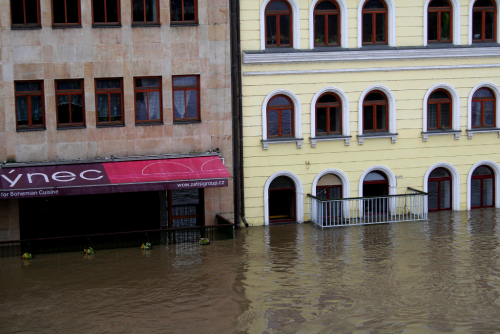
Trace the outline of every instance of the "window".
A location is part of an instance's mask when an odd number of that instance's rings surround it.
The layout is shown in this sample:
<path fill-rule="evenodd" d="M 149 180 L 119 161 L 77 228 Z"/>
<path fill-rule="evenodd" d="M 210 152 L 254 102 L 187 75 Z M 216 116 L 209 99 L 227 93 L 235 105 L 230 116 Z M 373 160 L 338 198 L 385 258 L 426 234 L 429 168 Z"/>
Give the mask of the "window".
<path fill-rule="evenodd" d="M 387 44 L 387 8 L 384 2 L 377 0 L 368 0 L 364 5 L 362 13 L 362 41 L 363 45 L 368 44 Z"/>
<path fill-rule="evenodd" d="M 325 200 L 342 199 L 342 183 L 340 179 L 335 175 L 331 174 L 325 174 L 318 182 L 316 188 L 316 197 Z M 342 217 L 342 202 L 331 202 L 327 205 L 322 205 L 322 214 L 324 218 L 331 219 L 335 219 L 335 217 Z"/>
<path fill-rule="evenodd" d="M 80 26 L 80 0 L 52 0 L 53 11 L 53 26 Z"/>
<path fill-rule="evenodd" d="M 56 97 L 57 119 L 58 128 L 59 127 L 85 126 L 85 120 L 84 94 L 83 85 L 83 80 L 56 80 Z"/>
<path fill-rule="evenodd" d="M 266 46 L 283 46 L 292 47 L 292 13 L 291 9 L 286 1 L 272 1 L 267 6 L 265 11 L 266 37 Z"/>
<path fill-rule="evenodd" d="M 437 168 L 429 175 L 428 184 L 428 207 L 429 211 L 447 210 L 451 210 L 451 206 L 452 200 L 451 201 L 452 191 L 452 179 L 450 173 L 446 169 L 442 168 Z"/>
<path fill-rule="evenodd" d="M 295 221 L 296 211 L 295 212 L 296 191 L 294 182 L 288 176 L 279 176 L 272 181 L 269 187 L 269 217 L 270 223 L 284 222 L 289 221 Z"/>
<path fill-rule="evenodd" d="M 476 168 L 472 175 L 471 184 L 471 207 L 474 208 L 489 207 L 493 207 L 494 205 L 495 187 L 494 183 L 495 181 L 494 174 L 490 168 L 486 166 L 481 166 Z"/>
<path fill-rule="evenodd" d="M 336 95 L 327 93 L 319 98 L 316 104 L 316 135 L 342 134 L 342 125 L 341 104 L 340 100 Z"/>
<path fill-rule="evenodd" d="M 452 42 L 452 22 L 453 18 L 452 13 L 452 8 L 448 0 L 434 0 L 429 4 L 428 11 L 428 43 L 437 42 Z"/>
<path fill-rule="evenodd" d="M 200 188 L 200 189 L 167 190 L 168 224 L 168 228 L 179 228 L 199 226 L 204 226 L 204 189 Z"/>
<path fill-rule="evenodd" d="M 92 0 L 93 20 L 93 25 L 120 25 L 120 0 Z"/>
<path fill-rule="evenodd" d="M 336 3 L 328 0 L 324 0 L 317 3 L 314 12 L 314 46 L 336 46 L 340 45 L 340 11 Z"/>
<path fill-rule="evenodd" d="M 452 100 L 449 94 L 444 90 L 437 90 L 430 95 L 428 99 L 427 118 L 427 130 L 446 129 L 451 129 L 452 111 Z"/>
<path fill-rule="evenodd" d="M 154 122 L 161 123 L 163 118 L 162 117 L 161 78 L 157 77 L 158 78 L 135 78 L 135 88 L 136 122 L 139 123 L 145 123 Z"/>
<path fill-rule="evenodd" d="M 386 96 L 382 92 L 378 91 L 374 91 L 367 95 L 363 103 L 363 129 L 365 132 L 376 131 L 388 131 L 388 104 Z"/>
<path fill-rule="evenodd" d="M 492 91 L 488 88 L 482 88 L 477 90 L 472 99 L 472 128 L 485 127 L 494 127 L 495 125 L 496 114 L 495 105 L 495 97 Z"/>
<path fill-rule="evenodd" d="M 198 20 L 197 15 L 197 0 L 171 0 L 171 21 L 173 24 L 186 23 L 197 23 Z"/>
<path fill-rule="evenodd" d="M 138 24 L 159 24 L 159 0 L 132 0 L 133 6 L 132 14 L 133 16 L 133 24 L 137 25 Z"/>
<path fill-rule="evenodd" d="M 22 129 L 45 128 L 44 109 L 44 98 L 43 81 L 23 81 L 21 82 L 15 82 L 16 112 L 17 129 Z"/>
<path fill-rule="evenodd" d="M 40 5 L 39 0 L 11 0 L 11 11 L 12 27 L 40 27 Z"/>
<path fill-rule="evenodd" d="M 277 95 L 269 101 L 267 108 L 267 122 L 268 138 L 275 137 L 294 137 L 294 110 L 293 105 L 289 98 L 283 95 Z"/>
<path fill-rule="evenodd" d="M 96 99 L 97 121 L 97 125 L 113 125 L 124 124 L 123 105 L 123 84 L 122 79 L 96 79 Z"/>
<path fill-rule="evenodd" d="M 200 91 L 199 76 L 173 76 L 173 83 L 174 122 L 193 121 L 197 121 L 201 120 L 200 115 Z"/>
<path fill-rule="evenodd" d="M 473 34 L 473 42 L 478 42 L 489 41 L 493 42 L 496 41 L 496 7 L 494 1 L 490 0 L 478 0 L 474 3 L 473 12 L 472 24 Z"/>

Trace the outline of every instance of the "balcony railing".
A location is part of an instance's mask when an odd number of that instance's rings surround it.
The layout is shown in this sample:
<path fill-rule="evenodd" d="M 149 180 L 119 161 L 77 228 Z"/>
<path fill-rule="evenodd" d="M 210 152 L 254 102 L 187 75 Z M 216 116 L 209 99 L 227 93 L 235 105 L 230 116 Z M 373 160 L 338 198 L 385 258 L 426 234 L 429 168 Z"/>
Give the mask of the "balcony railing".
<path fill-rule="evenodd" d="M 411 188 L 407 188 L 407 194 L 372 197 L 350 198 L 327 200 L 316 197 L 309 194 L 310 206 L 310 220 L 319 227 L 327 227 L 361 225 L 422 220 L 427 220 L 427 193 Z"/>

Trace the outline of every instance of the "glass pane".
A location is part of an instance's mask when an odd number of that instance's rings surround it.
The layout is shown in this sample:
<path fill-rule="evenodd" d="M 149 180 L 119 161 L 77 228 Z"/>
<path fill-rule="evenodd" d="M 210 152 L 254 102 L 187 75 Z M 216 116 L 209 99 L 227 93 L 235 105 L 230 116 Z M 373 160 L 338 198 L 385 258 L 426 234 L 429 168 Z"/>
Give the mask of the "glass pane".
<path fill-rule="evenodd" d="M 288 99 L 282 96 L 278 96 L 273 98 L 272 98 L 270 102 L 269 101 L 269 106 L 290 106 L 291 104 Z"/>
<path fill-rule="evenodd" d="M 473 39 L 476 40 L 481 40 L 482 38 L 482 12 L 474 12 L 473 15 Z"/>
<path fill-rule="evenodd" d="M 449 41 L 450 39 L 450 30 L 451 24 L 450 20 L 451 16 L 450 17 L 450 12 L 441 12 L 441 40 L 444 41 Z"/>
<path fill-rule="evenodd" d="M 485 39 L 493 39 L 494 37 L 494 12 L 486 12 L 485 15 Z"/>
<path fill-rule="evenodd" d="M 159 78 L 142 78 L 140 79 L 136 79 L 136 87 L 140 88 L 145 87 L 160 87 Z"/>
<path fill-rule="evenodd" d="M 477 168 L 476 168 L 474 172 L 473 171 L 473 176 L 484 175 L 493 175 L 492 171 L 487 167 L 485 166 L 481 166 Z"/>
<path fill-rule="evenodd" d="M 101 80 L 97 80 L 97 89 L 104 89 L 117 88 L 121 88 L 121 81 L 118 79 L 103 79 L 105 80 L 99 79 Z"/>
<path fill-rule="evenodd" d="M 290 188 L 294 188 L 295 186 L 294 182 L 288 177 L 284 176 L 281 176 L 274 179 L 269 187 L 271 189 L 277 189 Z"/>
<path fill-rule="evenodd" d="M 187 21 L 194 21 L 195 19 L 195 4 L 194 0 L 184 0 L 184 20 Z"/>
<path fill-rule="evenodd" d="M 278 120 L 278 110 L 268 110 L 268 116 L 267 114 L 268 122 L 268 136 L 277 136 L 279 135 L 278 128 L 279 125 Z"/>
<path fill-rule="evenodd" d="M 384 14 L 376 14 L 376 42 L 385 42 L 386 38 L 385 37 L 385 28 L 386 24 L 385 23 L 385 19 L 386 15 Z"/>
<path fill-rule="evenodd" d="M 110 101 L 111 117 L 111 121 L 122 121 L 122 111 L 121 98 L 121 94 L 110 94 Z"/>
<path fill-rule="evenodd" d="M 479 179 L 472 179 L 471 182 L 471 206 L 474 207 L 480 207 L 481 205 L 481 180 Z"/>
<path fill-rule="evenodd" d="M 24 96 L 18 96 L 20 97 L 16 97 L 17 119 L 17 124 L 20 125 L 28 125 L 28 97 Z"/>
<path fill-rule="evenodd" d="M 433 0 L 429 5 L 429 7 L 444 7 L 449 8 L 450 6 L 450 5 L 447 0 Z"/>
<path fill-rule="evenodd" d="M 336 10 L 337 8 L 335 4 L 331 1 L 322 1 L 316 6 L 316 10 Z"/>
<path fill-rule="evenodd" d="M 66 0 L 53 0 L 53 17 L 54 23 L 66 23 L 65 18 L 65 12 L 64 10 L 65 6 L 64 1 Z"/>
<path fill-rule="evenodd" d="M 80 80 L 65 80 L 63 81 L 57 81 L 57 90 L 80 90 L 82 87 L 82 81 Z"/>
<path fill-rule="evenodd" d="M 275 1 L 268 5 L 268 6 L 266 10 L 270 10 L 268 11 L 275 10 L 284 10 L 288 11 L 289 9 L 289 8 L 284 2 L 280 1 Z"/>
<path fill-rule="evenodd" d="M 489 178 L 487 179 L 483 179 L 483 206 L 493 206 L 494 183 L 494 179 L 493 178 Z"/>
<path fill-rule="evenodd" d="M 369 181 L 385 181 L 386 179 L 381 173 L 377 172 L 371 172 L 365 177 L 364 182 Z"/>
<path fill-rule="evenodd" d="M 71 118 L 72 123 L 83 123 L 83 112 L 82 95 L 72 95 L 71 98 Z"/>
<path fill-rule="evenodd" d="M 327 108 L 317 108 L 317 133 L 326 133 L 327 131 L 327 116 L 326 111 L 327 113 Z"/>
<path fill-rule="evenodd" d="M 336 133 L 340 132 L 340 118 L 339 116 L 340 112 L 338 107 L 334 107 L 336 108 L 330 108 L 330 132 L 332 133 Z"/>
<path fill-rule="evenodd" d="M 377 130 L 387 130 L 387 126 L 386 121 L 387 120 L 386 116 L 386 106 L 384 105 L 378 105 L 377 108 Z"/>
<path fill-rule="evenodd" d="M 328 18 L 328 44 L 333 45 L 335 45 L 339 43 L 338 38 L 338 15 L 329 15 Z"/>
<path fill-rule="evenodd" d="M 385 101 L 385 96 L 380 93 L 370 93 L 365 99 L 365 101 Z"/>
<path fill-rule="evenodd" d="M 190 118 L 198 118 L 198 100 L 197 91 L 193 90 L 190 90 L 186 92 L 187 100 L 187 117 Z"/>
<path fill-rule="evenodd" d="M 144 4 L 143 0 L 133 0 L 133 21 L 136 22 L 144 22 Z"/>
<path fill-rule="evenodd" d="M 292 111 L 290 110 L 281 110 L 281 135 L 284 136 L 291 136 L 292 134 Z"/>
<path fill-rule="evenodd" d="M 197 226 L 197 218 L 182 218 L 180 219 L 172 219 L 172 228 L 180 228 L 193 227 Z M 180 209 L 176 209 L 175 213 L 176 212 L 181 212 Z M 189 209 L 184 209 L 187 210 Z M 192 211 L 187 211 L 190 212 Z"/>
<path fill-rule="evenodd" d="M 16 85 L 16 92 L 31 91 L 41 91 L 41 82 L 17 82 Z"/>
<path fill-rule="evenodd" d="M 442 103 L 441 106 L 441 119 L 440 128 L 444 128 L 447 129 L 451 127 L 450 124 L 450 104 L 448 103 Z"/>
<path fill-rule="evenodd" d="M 185 112 L 185 96 L 184 91 L 180 90 L 182 91 L 174 91 L 174 108 L 175 118 L 179 119 L 180 118 L 184 118 L 186 117 Z"/>
<path fill-rule="evenodd" d="M 474 4 L 474 9 L 476 9 L 478 7 L 494 7 L 492 0 L 477 0 Z"/>
<path fill-rule="evenodd" d="M 333 199 L 342 198 L 341 191 L 341 187 L 331 187 L 330 190 L 330 199 Z"/>
<path fill-rule="evenodd" d="M 438 114 L 437 116 L 438 109 L 438 105 L 436 104 L 428 104 L 428 128 L 431 129 L 436 129 L 438 126 Z"/>
<path fill-rule="evenodd" d="M 481 126 L 481 102 L 473 102 L 472 105 L 472 126 Z"/>
<path fill-rule="evenodd" d="M 31 109 L 32 125 L 42 125 L 43 123 L 43 114 L 42 97 L 40 96 L 31 96 Z"/>
<path fill-rule="evenodd" d="M 98 94 L 97 97 L 97 106 L 98 122 L 101 122 L 108 121 L 109 117 L 109 112 L 108 107 L 109 109 L 108 100 L 108 95 L 106 94 Z"/>
<path fill-rule="evenodd" d="M 325 15 L 316 15 L 315 18 L 315 44 L 325 44 Z"/>
<path fill-rule="evenodd" d="M 437 40 L 438 36 L 437 31 L 438 19 L 437 17 L 438 13 L 436 12 L 429 12 L 428 15 L 428 40 L 430 41 Z"/>
<path fill-rule="evenodd" d="M 372 42 L 372 25 L 373 15 L 371 14 L 363 14 L 363 32 L 362 30 L 363 35 L 363 39 L 362 39 L 364 43 L 368 43 Z"/>
<path fill-rule="evenodd" d="M 438 193 L 438 182 L 428 182 L 428 209 L 431 210 L 436 210 L 439 208 L 438 203 L 439 198 Z"/>
<path fill-rule="evenodd" d="M 441 90 L 439 90 L 434 92 L 430 95 L 429 99 L 450 99 L 447 93 Z"/>
<path fill-rule="evenodd" d="M 149 119 L 152 120 L 159 120 L 160 118 L 160 93 L 158 92 L 150 92 L 149 95 L 148 106 L 149 104 Z"/>
<path fill-rule="evenodd" d="M 26 10 L 26 23 L 29 24 L 37 24 L 38 22 L 37 2 L 37 0 L 25 0 Z M 13 1 L 11 2 L 15 2 L 17 1 Z"/>
<path fill-rule="evenodd" d="M 440 208 L 443 209 L 450 209 L 451 207 L 451 181 L 441 181 L 440 183 L 441 187 L 440 192 Z"/>
<path fill-rule="evenodd" d="M 173 190 L 171 191 L 172 199 L 172 205 L 196 205 L 200 204 L 199 189 L 184 189 L 180 190 Z"/>
<path fill-rule="evenodd" d="M 484 125 L 487 126 L 494 126 L 494 102 L 492 101 L 485 101 L 484 104 Z"/>
<path fill-rule="evenodd" d="M 197 76 L 184 76 L 182 77 L 174 77 L 173 80 L 173 86 L 196 86 L 197 84 Z"/>
<path fill-rule="evenodd" d="M 329 188 L 321 188 L 317 187 L 316 192 L 316 197 L 323 199 L 328 199 L 329 193 Z"/>
<path fill-rule="evenodd" d="M 15 1 L 11 1 L 12 19 L 12 23 L 15 24 L 24 24 L 24 11 L 23 2 L 18 0 L 13 0 Z"/>
<path fill-rule="evenodd" d="M 364 5 L 364 9 L 384 9 L 385 7 L 383 3 L 379 0 L 370 0 Z"/>
<path fill-rule="evenodd" d="M 156 22 L 157 20 L 157 4 L 156 6 L 157 0 L 145 0 L 146 6 L 146 21 L 149 22 Z"/>
<path fill-rule="evenodd" d="M 492 92 L 489 89 L 483 88 L 481 89 L 480 89 L 474 94 L 473 98 L 489 97 L 493 97 L 494 96 Z"/>
<path fill-rule="evenodd" d="M 277 26 L 276 19 L 277 17 L 273 15 L 274 16 L 266 16 L 266 44 L 269 45 L 277 45 L 277 35 L 276 37 L 277 31 Z"/>
<path fill-rule="evenodd" d="M 368 130 L 374 130 L 373 125 L 373 106 L 364 106 L 363 113 L 363 127 L 365 131 Z"/>
<path fill-rule="evenodd" d="M 95 23 L 99 23 L 106 22 L 105 13 L 105 0 L 93 0 L 93 19 Z"/>
<path fill-rule="evenodd" d="M 171 17 L 172 21 L 182 21 L 182 0 L 171 0 L 171 8 L 170 6 L 171 13 Z"/>
<path fill-rule="evenodd" d="M 146 120 L 148 119 L 147 106 L 147 93 L 143 92 L 138 92 L 140 93 L 136 93 L 136 116 L 137 120 Z"/>
<path fill-rule="evenodd" d="M 106 0 L 106 6 L 107 22 L 118 22 L 118 0 Z"/>
<path fill-rule="evenodd" d="M 81 0 L 66 0 L 67 12 L 67 23 L 78 23 L 79 21 L 79 1 Z"/>
<path fill-rule="evenodd" d="M 439 169 L 435 169 L 429 176 L 429 178 L 444 177 L 450 177 L 450 176 L 449 172 L 442 168 L 437 168 Z"/>
<path fill-rule="evenodd" d="M 70 123 L 70 113 L 69 98 L 68 94 L 63 96 L 59 96 L 58 95 L 57 100 L 58 122 L 59 124 Z"/>
<path fill-rule="evenodd" d="M 324 95 L 319 99 L 317 103 L 334 103 L 338 102 L 338 101 L 335 95 L 331 94 L 327 94 L 325 95 Z"/>
<path fill-rule="evenodd" d="M 288 15 L 280 15 L 280 45 L 290 45 L 290 16 Z"/>

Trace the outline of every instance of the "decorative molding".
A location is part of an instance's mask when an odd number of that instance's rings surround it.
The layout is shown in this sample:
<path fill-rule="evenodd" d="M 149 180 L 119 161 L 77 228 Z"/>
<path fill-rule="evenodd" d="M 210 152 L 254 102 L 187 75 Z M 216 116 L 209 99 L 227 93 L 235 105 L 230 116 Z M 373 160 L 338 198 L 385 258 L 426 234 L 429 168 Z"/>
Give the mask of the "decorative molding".
<path fill-rule="evenodd" d="M 303 138 L 292 138 L 283 140 L 282 138 L 274 140 L 273 139 L 261 140 L 263 147 L 264 150 L 267 150 L 269 144 L 275 144 L 292 143 L 296 143 L 298 149 L 302 148 L 303 140 Z"/>
<path fill-rule="evenodd" d="M 457 48 L 453 47 L 451 48 L 433 48 L 411 49 L 357 50 L 335 51 L 308 51 L 286 52 L 243 52 L 243 65 L 302 63 L 346 62 L 354 62 L 365 61 L 369 62 L 376 61 L 429 59 L 475 58 L 500 57 L 500 47 L 473 47 Z"/>
<path fill-rule="evenodd" d="M 423 103 L 423 133 L 428 133 L 427 125 L 428 105 L 428 99 L 431 94 L 436 90 L 441 89 L 445 90 L 451 95 L 452 103 L 452 129 L 456 131 L 460 131 L 460 98 L 457 90 L 452 86 L 448 84 L 444 83 L 434 84 L 431 88 L 430 87 L 424 96 Z"/>
<path fill-rule="evenodd" d="M 334 87 L 326 87 L 321 89 L 313 96 L 311 104 L 311 135 L 314 135 L 316 132 L 316 103 L 320 96 L 326 93 L 331 93 L 335 94 L 340 98 L 342 107 L 341 114 L 342 112 L 342 136 L 350 136 L 350 121 L 349 104 L 349 100 L 347 96 L 341 89 Z"/>
<path fill-rule="evenodd" d="M 474 133 L 491 133 L 498 132 L 500 139 L 500 129 L 498 128 L 482 128 L 478 129 L 467 129 L 468 139 L 472 139 Z"/>
<path fill-rule="evenodd" d="M 311 143 L 311 147 L 314 148 L 316 147 L 317 142 L 322 141 L 337 141 L 344 140 L 345 142 L 345 146 L 349 146 L 352 136 L 344 136 L 340 135 L 339 136 L 335 136 L 315 137 L 311 137 L 310 139 Z"/>
<path fill-rule="evenodd" d="M 470 3 L 469 8 L 468 30 L 468 41 L 469 45 L 473 45 L 473 38 L 472 34 L 473 26 L 473 9 L 475 1 L 476 0 L 472 0 Z M 500 19 L 500 0 L 494 0 L 496 4 L 496 10 L 497 16 L 496 20 L 497 24 L 497 32 L 496 30 L 497 42 L 500 35 L 500 23 L 499 25 Z"/>
<path fill-rule="evenodd" d="M 301 104 L 299 98 L 292 92 L 288 90 L 284 89 L 277 89 L 268 94 L 265 98 L 263 102 L 262 109 L 262 131 L 263 129 L 262 139 L 263 143 L 268 140 L 267 135 L 267 107 L 269 100 L 273 97 L 277 95 L 284 95 L 290 98 L 294 106 L 294 136 L 295 134 L 294 142 L 297 140 L 302 140 L 302 133 L 301 122 L 302 124 L 301 115 Z M 297 144 L 298 148 L 301 148 L 303 142 L 300 142 L 300 147 L 298 141 Z M 264 149 L 266 149 L 267 145 Z"/>
<path fill-rule="evenodd" d="M 444 135 L 454 135 L 454 139 L 457 140 L 459 140 L 461 135 L 461 130 L 455 131 L 457 130 L 439 130 L 435 131 L 432 131 L 422 132 L 423 140 L 425 142 L 427 142 L 429 136 Z"/>
<path fill-rule="evenodd" d="M 476 168 L 484 165 L 490 167 L 493 171 L 495 175 L 495 195 L 494 193 L 495 201 L 495 207 L 500 209 L 500 168 L 497 163 L 489 160 L 483 160 L 473 165 L 468 174 L 467 179 L 467 210 L 471 210 L 471 181 L 472 175 Z"/>
<path fill-rule="evenodd" d="M 295 185 L 296 201 L 296 218 L 299 223 L 304 222 L 303 194 L 303 186 L 301 181 L 299 177 L 295 174 L 289 171 L 280 171 L 271 175 L 265 184 L 264 189 L 264 215 L 265 225 L 269 225 L 269 187 L 272 181 L 276 178 L 280 176 L 286 176 L 293 180 Z"/>
<path fill-rule="evenodd" d="M 452 7 L 452 16 L 453 14 L 452 20 L 453 24 L 452 29 L 453 45 L 460 45 L 460 25 L 461 21 L 460 10 L 460 4 L 458 0 L 450 0 Z M 428 33 L 428 5 L 433 0 L 426 0 L 424 7 L 424 11 L 423 15 L 424 21 L 424 46 L 428 46 L 428 41 L 427 37 Z"/>
<path fill-rule="evenodd" d="M 340 46 L 344 48 L 348 48 L 348 17 L 347 6 L 344 0 L 334 0 L 338 5 L 340 10 L 341 30 L 340 34 L 341 34 Z M 322 0 L 313 0 L 310 6 L 309 11 L 309 48 L 314 50 L 314 10 L 317 3 Z"/>
<path fill-rule="evenodd" d="M 388 10 L 387 17 L 388 21 L 387 24 L 388 32 L 387 31 L 388 42 L 387 40 L 389 46 L 396 46 L 395 37 L 396 26 L 395 23 L 396 19 L 395 10 L 395 5 L 393 0 L 383 0 L 386 5 Z M 357 32 L 358 47 L 362 47 L 362 11 L 363 7 L 367 0 L 360 0 L 358 7 L 357 20 Z"/>
<path fill-rule="evenodd" d="M 431 166 L 427 171 L 424 176 L 424 180 L 423 189 L 424 192 L 428 192 L 428 180 L 429 176 L 435 169 L 439 168 L 443 168 L 450 172 L 452 179 L 452 211 L 460 211 L 460 175 L 457 169 L 452 165 L 448 163 L 444 162 L 440 162 Z M 427 201 L 423 204 L 426 206 L 425 211 L 428 211 L 427 205 Z"/>
<path fill-rule="evenodd" d="M 386 176 L 388 180 L 389 184 L 389 195 L 396 195 L 397 189 L 397 181 L 395 176 L 393 172 L 388 168 L 384 166 L 380 165 L 377 165 L 370 167 L 364 171 L 359 180 L 359 187 L 358 191 L 359 191 L 358 195 L 359 197 L 363 197 L 363 185 L 365 177 L 370 173 L 374 171 L 378 171 L 383 172 Z"/>
<path fill-rule="evenodd" d="M 499 87 L 495 84 L 491 82 L 483 82 L 476 85 L 471 91 L 468 98 L 468 104 L 467 108 L 468 118 L 468 131 L 476 132 L 480 132 L 481 129 L 476 130 L 472 128 L 472 102 L 473 96 L 478 89 L 484 88 L 488 88 L 492 90 L 495 96 L 496 103 L 495 107 L 498 112 L 500 105 L 500 91 Z M 500 117 L 497 111 L 495 124 L 496 128 L 500 128 Z M 473 133 L 469 132 L 469 139 L 472 139 L 472 134 Z M 486 132 L 495 132 L 493 131 L 483 131 Z"/>
<path fill-rule="evenodd" d="M 396 143 L 396 141 L 398 134 L 396 133 L 389 133 L 391 134 L 383 135 L 374 135 L 376 134 L 370 135 L 358 135 L 358 141 L 359 145 L 363 145 L 365 139 L 370 139 L 387 138 L 391 138 L 391 142 L 392 144 Z"/>
<path fill-rule="evenodd" d="M 294 49 L 300 49 L 300 12 L 299 7 L 296 0 L 282 0 L 288 2 L 291 7 L 292 11 L 292 40 Z M 261 6 L 260 13 L 260 42 L 261 50 L 266 50 L 265 41 L 265 10 L 268 4 L 271 0 L 264 0 Z"/>
<path fill-rule="evenodd" d="M 358 104 L 358 137 L 362 136 L 366 138 L 363 134 L 363 103 L 366 96 L 371 92 L 377 90 L 382 91 L 386 96 L 388 103 L 389 130 L 387 135 L 391 137 L 394 144 L 396 138 L 392 136 L 397 135 L 396 130 L 396 100 L 391 90 L 386 87 L 382 85 L 372 85 L 364 90 L 360 97 Z M 363 145 L 363 140 L 360 138 L 360 145 Z M 377 137 L 383 136 L 382 134 L 376 135 Z M 368 136 L 370 137 L 373 135 L 369 134 Z"/>

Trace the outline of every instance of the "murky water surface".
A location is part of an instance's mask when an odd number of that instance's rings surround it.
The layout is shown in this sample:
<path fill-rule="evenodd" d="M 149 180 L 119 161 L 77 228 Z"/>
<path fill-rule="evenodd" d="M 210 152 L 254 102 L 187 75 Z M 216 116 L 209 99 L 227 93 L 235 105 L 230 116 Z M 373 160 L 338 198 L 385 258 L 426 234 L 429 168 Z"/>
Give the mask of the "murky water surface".
<path fill-rule="evenodd" d="M 209 246 L 187 245 L 156 247 L 151 251 L 143 252 L 139 249 L 122 249 L 96 252 L 90 259 L 79 253 L 39 255 L 25 264 L 20 258 L 0 258 L 0 332 L 5 333 L 334 333 L 500 333 L 500 210 L 477 210 L 471 214 L 447 212 L 431 214 L 429 222 L 416 222 L 320 230 L 309 224 L 251 228 L 238 231 L 236 239 L 216 242 Z"/>

